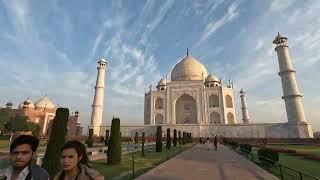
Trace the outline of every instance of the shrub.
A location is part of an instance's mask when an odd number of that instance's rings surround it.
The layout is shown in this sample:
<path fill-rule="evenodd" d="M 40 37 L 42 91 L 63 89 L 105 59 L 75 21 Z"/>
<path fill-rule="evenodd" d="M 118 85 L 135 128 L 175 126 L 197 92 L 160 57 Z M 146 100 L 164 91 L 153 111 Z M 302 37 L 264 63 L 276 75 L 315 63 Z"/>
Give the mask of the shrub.
<path fill-rule="evenodd" d="M 170 132 L 170 128 L 167 128 L 167 132 L 166 141 L 166 148 L 169 149 L 171 148 L 171 139 Z"/>
<path fill-rule="evenodd" d="M 241 151 L 248 154 L 251 153 L 252 149 L 252 148 L 251 144 L 240 144 L 239 147 Z"/>
<path fill-rule="evenodd" d="M 141 138 L 142 144 L 141 148 L 142 156 L 143 158 L 145 155 L 144 147 L 145 139 L 145 132 L 143 132 L 142 135 L 142 140 Z"/>
<path fill-rule="evenodd" d="M 104 144 L 105 142 L 105 146 L 108 146 L 109 138 L 109 130 L 106 130 L 105 139 Z"/>
<path fill-rule="evenodd" d="M 47 170 L 47 171 L 52 178 L 59 170 L 60 166 L 60 150 L 64 144 L 66 140 L 67 129 L 67 125 L 69 116 L 69 109 L 65 108 L 58 108 L 56 111 L 56 115 L 53 121 L 51 135 L 50 133 L 50 137 L 46 150 L 45 155 L 44 155 L 42 167 Z"/>
<path fill-rule="evenodd" d="M 177 143 L 177 131 L 178 130 L 174 129 L 173 143 L 174 147 L 176 147 Z"/>
<path fill-rule="evenodd" d="M 112 120 L 111 131 L 109 143 L 107 154 L 107 164 L 112 165 L 116 165 L 121 163 L 122 150 L 121 145 L 121 141 L 120 124 L 120 120 L 119 118 L 115 118 L 113 119 Z"/>
<path fill-rule="evenodd" d="M 262 148 L 258 150 L 258 153 L 260 162 L 261 162 L 265 164 L 271 164 L 273 165 L 274 163 L 279 161 L 279 153 L 269 148 Z"/>
<path fill-rule="evenodd" d="M 180 146 L 182 144 L 181 131 L 178 131 L 178 142 Z"/>
<path fill-rule="evenodd" d="M 162 152 L 162 127 L 161 126 L 157 126 L 157 130 L 156 145 L 156 152 Z"/>

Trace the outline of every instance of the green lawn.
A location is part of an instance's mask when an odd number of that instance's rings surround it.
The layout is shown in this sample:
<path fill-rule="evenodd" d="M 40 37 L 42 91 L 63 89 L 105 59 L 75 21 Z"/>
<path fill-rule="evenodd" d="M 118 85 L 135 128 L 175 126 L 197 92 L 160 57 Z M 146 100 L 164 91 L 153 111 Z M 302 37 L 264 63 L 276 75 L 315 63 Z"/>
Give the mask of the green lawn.
<path fill-rule="evenodd" d="M 297 151 L 298 152 L 303 153 L 307 153 L 320 155 L 320 145 L 267 145 L 267 147 L 284 148 L 289 149 L 293 149 Z"/>
<path fill-rule="evenodd" d="M 306 173 L 315 177 L 320 178 L 320 161 L 304 159 L 303 157 L 288 155 L 290 154 L 280 153 L 279 156 L 279 163 L 302 172 Z M 293 149 L 301 153 L 320 154 L 320 146 L 314 145 L 268 145 L 268 147 L 284 148 L 289 149 Z M 283 173 L 285 174 L 283 175 L 288 177 L 292 175 L 288 175 L 291 174 L 295 176 L 295 177 L 299 176 L 297 173 L 283 166 L 283 170 L 288 173 L 289 174 Z M 252 152 L 256 154 L 257 154 L 257 148 L 253 148 Z M 271 169 L 270 168 L 271 172 L 275 172 L 278 173 L 278 169 Z M 303 179 L 309 179 L 305 176 L 303 176 Z"/>
<path fill-rule="evenodd" d="M 0 136 L 0 150 L 9 150 L 10 143 L 9 139 L 10 141 L 10 136 Z M 39 149 L 44 149 L 42 148 L 46 147 L 47 143 L 47 140 L 40 140 Z"/>
<path fill-rule="evenodd" d="M 163 151 L 163 152 L 158 153 L 154 151 L 148 152 L 145 153 L 146 157 L 141 157 L 141 152 L 135 153 L 135 159 L 134 163 L 135 173 L 135 177 L 136 177 L 151 169 L 156 166 L 186 149 L 192 146 L 192 144 L 188 144 L 188 145 L 177 146 L 176 148 L 172 147 L 171 148 L 170 150 L 166 150 L 164 146 Z M 122 161 L 121 165 L 107 165 L 105 160 L 101 160 L 92 162 L 90 163 L 92 167 L 100 172 L 104 175 L 106 179 L 114 179 L 114 178 L 122 180 L 128 179 L 132 179 L 132 154 L 127 154 L 129 155 L 123 155 L 122 157 Z"/>

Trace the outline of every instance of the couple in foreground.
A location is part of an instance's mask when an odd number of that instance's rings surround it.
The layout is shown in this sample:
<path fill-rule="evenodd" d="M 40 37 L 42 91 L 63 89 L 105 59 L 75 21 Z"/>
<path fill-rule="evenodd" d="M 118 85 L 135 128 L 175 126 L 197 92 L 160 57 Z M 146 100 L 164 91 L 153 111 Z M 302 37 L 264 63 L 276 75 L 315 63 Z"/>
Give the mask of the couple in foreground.
<path fill-rule="evenodd" d="M 38 147 L 39 141 L 36 137 L 28 135 L 21 135 L 12 142 L 10 146 L 10 168 L 0 170 L 0 180 L 46 180 L 50 179 L 50 177 L 46 170 L 37 165 L 33 162 L 33 158 Z M 53 180 L 103 180 L 104 177 L 94 170 L 89 167 L 88 162 L 88 158 L 86 152 L 86 148 L 81 142 L 77 141 L 69 141 L 63 145 L 60 151 L 61 156 L 60 157 L 61 170 L 54 176 Z"/>

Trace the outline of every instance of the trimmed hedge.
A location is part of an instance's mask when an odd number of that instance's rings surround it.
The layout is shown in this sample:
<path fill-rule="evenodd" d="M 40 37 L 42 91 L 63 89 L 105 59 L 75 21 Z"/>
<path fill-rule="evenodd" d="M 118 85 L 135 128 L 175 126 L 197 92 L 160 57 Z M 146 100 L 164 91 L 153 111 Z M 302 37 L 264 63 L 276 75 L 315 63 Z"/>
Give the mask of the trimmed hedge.
<path fill-rule="evenodd" d="M 171 139 L 170 132 L 170 128 L 167 128 L 167 132 L 166 143 L 166 148 L 169 149 L 171 148 Z"/>
<path fill-rule="evenodd" d="M 279 161 L 279 153 L 269 148 L 262 148 L 258 150 L 258 153 L 260 162 L 261 162 L 265 164 L 272 164 L 272 165 Z"/>
<path fill-rule="evenodd" d="M 106 130 L 105 139 L 104 144 L 105 142 L 105 146 L 108 146 L 109 140 L 109 130 Z"/>
<path fill-rule="evenodd" d="M 143 158 L 145 155 L 145 151 L 144 147 L 145 141 L 145 131 L 144 133 L 143 131 L 142 136 L 141 143 L 142 141 L 141 152 L 143 154 L 141 154 Z"/>
<path fill-rule="evenodd" d="M 139 140 L 139 137 L 138 132 L 136 132 L 134 138 L 134 143 L 137 144 Z"/>
<path fill-rule="evenodd" d="M 173 143 L 174 147 L 176 147 L 177 143 L 177 131 L 178 130 L 174 129 Z"/>
<path fill-rule="evenodd" d="M 183 145 L 182 144 L 181 131 L 178 131 L 178 141 L 179 145 Z"/>
<path fill-rule="evenodd" d="M 162 152 L 162 127 L 161 126 L 157 126 L 157 130 L 156 145 L 156 152 Z"/>
<path fill-rule="evenodd" d="M 112 165 L 117 165 L 121 163 L 122 149 L 121 144 L 121 140 L 120 123 L 120 119 L 118 118 L 114 118 L 113 120 L 112 118 L 111 132 L 110 137 L 109 144 L 107 152 L 107 164 Z"/>
<path fill-rule="evenodd" d="M 59 170 L 60 166 L 60 150 L 64 144 L 66 140 L 67 131 L 67 127 L 69 115 L 69 109 L 65 108 L 58 108 L 56 111 L 56 115 L 53 121 L 52 126 L 52 130 L 50 134 L 50 138 L 46 149 L 45 155 L 44 155 L 42 167 L 47 170 L 47 171 L 52 178 Z"/>
<path fill-rule="evenodd" d="M 251 153 L 252 149 L 252 145 L 248 144 L 240 144 L 239 147 L 241 151 L 248 154 Z"/>
<path fill-rule="evenodd" d="M 93 129 L 89 129 L 89 136 L 85 143 L 86 143 L 88 147 L 93 147 Z"/>

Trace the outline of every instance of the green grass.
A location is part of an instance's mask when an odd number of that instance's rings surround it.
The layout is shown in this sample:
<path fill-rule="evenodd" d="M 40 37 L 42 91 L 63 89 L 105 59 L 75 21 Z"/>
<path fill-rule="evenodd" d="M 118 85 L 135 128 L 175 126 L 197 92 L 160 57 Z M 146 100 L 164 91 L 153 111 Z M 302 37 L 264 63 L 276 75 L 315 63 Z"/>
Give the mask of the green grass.
<path fill-rule="evenodd" d="M 302 153 L 307 153 L 320 155 L 320 145 L 267 145 L 267 147 L 283 148 L 296 150 L 297 152 Z"/>
<path fill-rule="evenodd" d="M 9 150 L 10 142 L 10 136 L 0 136 L 0 150 Z M 47 140 L 40 140 L 39 147 L 39 149 L 44 149 L 42 148 L 46 147 L 47 143 Z"/>
<path fill-rule="evenodd" d="M 141 152 L 138 152 L 134 154 L 134 159 L 135 177 L 136 177 L 142 174 L 163 162 L 172 157 L 178 154 L 182 151 L 192 146 L 192 144 L 187 144 L 189 145 L 183 145 L 175 147 L 176 148 L 172 147 L 171 148 L 170 150 L 163 149 L 163 152 L 158 152 L 158 153 L 153 151 L 149 152 L 145 152 L 146 157 L 141 157 Z M 128 179 L 132 179 L 132 154 L 122 155 L 122 161 L 121 165 L 108 165 L 106 164 L 106 160 L 102 160 L 91 162 L 90 165 L 104 175 L 106 179 L 118 179 L 123 180 Z"/>
<path fill-rule="evenodd" d="M 279 163 L 289 167 L 305 173 L 315 177 L 320 178 L 320 161 L 304 159 L 303 157 L 298 156 L 294 156 L 284 153 L 280 153 L 279 156 Z M 318 154 L 319 156 L 320 152 L 320 146 L 314 145 L 269 145 L 266 147 L 275 147 L 280 148 L 293 149 L 301 153 Z M 299 174 L 285 167 L 281 168 L 286 172 L 288 172 L 283 174 L 284 177 L 289 177 L 292 175 L 297 178 Z M 263 167 L 266 168 L 271 172 L 276 175 L 279 175 L 279 168 L 275 169 L 276 168 L 267 167 Z M 258 148 L 253 148 L 251 153 L 257 154 Z M 303 176 L 303 179 L 310 179 L 306 176 Z"/>

